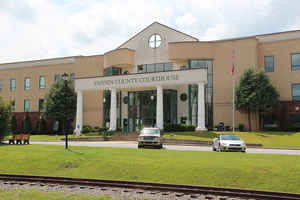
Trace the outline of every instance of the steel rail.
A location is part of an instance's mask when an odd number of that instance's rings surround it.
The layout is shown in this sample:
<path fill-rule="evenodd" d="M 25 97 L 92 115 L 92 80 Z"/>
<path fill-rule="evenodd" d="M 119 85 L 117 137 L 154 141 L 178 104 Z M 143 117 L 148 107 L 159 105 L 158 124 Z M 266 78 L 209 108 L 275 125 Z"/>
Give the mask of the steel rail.
<path fill-rule="evenodd" d="M 93 179 L 73 178 L 60 177 L 38 176 L 25 175 L 7 174 L 0 174 L 0 180 L 11 181 L 37 182 L 42 183 L 60 184 L 67 185 L 83 185 L 87 186 L 110 187 L 138 189 L 157 191 L 162 191 L 175 192 L 187 194 L 200 194 L 225 196 L 234 197 L 242 197 L 258 199 L 283 200 L 300 200 L 300 194 L 278 192 L 264 191 L 252 190 L 229 188 L 216 187 L 198 186 L 190 185 L 170 184 L 139 182 L 128 181 L 106 180 Z"/>

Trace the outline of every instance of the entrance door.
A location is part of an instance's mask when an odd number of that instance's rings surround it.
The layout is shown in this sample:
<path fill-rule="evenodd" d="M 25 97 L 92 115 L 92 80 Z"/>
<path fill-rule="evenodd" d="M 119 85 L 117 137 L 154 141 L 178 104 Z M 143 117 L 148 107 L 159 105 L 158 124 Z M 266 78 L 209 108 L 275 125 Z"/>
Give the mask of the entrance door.
<path fill-rule="evenodd" d="M 177 122 L 177 90 L 175 90 L 167 89 L 163 91 L 163 106 L 164 120 L 164 124 L 170 124 L 168 123 L 176 124 Z"/>
<path fill-rule="evenodd" d="M 156 122 L 156 91 L 142 91 L 137 93 L 138 94 L 139 108 L 139 115 L 140 113 L 139 120 L 139 128 L 141 129 L 144 127 L 154 127 L 154 126 Z"/>
<path fill-rule="evenodd" d="M 129 98 L 128 107 L 128 124 L 129 132 L 133 132 L 138 130 L 140 130 L 144 127 L 153 127 L 156 123 L 156 104 L 157 100 L 156 94 L 156 90 L 147 91 L 129 92 L 128 94 Z M 163 103 L 164 123 L 177 123 L 177 90 L 172 90 L 166 89 L 168 90 L 163 90 Z"/>

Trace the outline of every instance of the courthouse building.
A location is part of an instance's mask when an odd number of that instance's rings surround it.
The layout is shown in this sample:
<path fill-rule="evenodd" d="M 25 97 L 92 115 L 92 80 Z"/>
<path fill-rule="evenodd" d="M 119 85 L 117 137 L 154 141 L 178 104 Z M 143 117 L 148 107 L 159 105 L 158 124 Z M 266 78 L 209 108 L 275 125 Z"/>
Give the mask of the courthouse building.
<path fill-rule="evenodd" d="M 200 41 L 196 38 L 156 22 L 154 22 L 143 30 L 115 49 L 107 52 L 102 55 L 88 56 L 78 56 L 0 64 L 0 95 L 6 99 L 12 101 L 12 110 L 17 117 L 19 125 L 24 118 L 24 113 L 29 112 L 34 122 L 38 120 L 44 103 L 45 95 L 53 83 L 59 79 L 64 72 L 74 79 L 77 96 L 77 107 L 76 126 L 81 129 L 83 125 L 88 125 L 102 127 L 107 126 L 114 130 L 120 128 L 128 132 L 136 131 L 145 126 L 156 126 L 162 129 L 165 123 L 182 123 L 195 125 L 197 130 L 205 130 L 212 127 L 222 121 L 228 126 L 232 125 L 232 52 L 235 51 L 235 74 L 236 84 L 246 68 L 259 68 L 265 71 L 279 92 L 281 102 L 287 104 L 290 124 L 294 126 L 300 126 L 300 106 L 296 100 L 300 100 L 300 31 L 291 31 L 246 37 L 211 41 Z M 274 127 L 278 126 L 278 112 L 273 112 L 264 122 L 265 126 Z M 247 115 L 236 111 L 235 124 L 243 124 L 247 126 Z M 258 115 L 253 115 L 251 120 L 255 128 L 258 128 Z"/>

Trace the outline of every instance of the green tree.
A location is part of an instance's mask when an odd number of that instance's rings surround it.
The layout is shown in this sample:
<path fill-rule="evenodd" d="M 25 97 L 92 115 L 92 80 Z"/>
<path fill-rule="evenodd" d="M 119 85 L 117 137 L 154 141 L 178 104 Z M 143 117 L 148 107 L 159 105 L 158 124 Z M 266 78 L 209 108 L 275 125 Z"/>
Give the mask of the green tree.
<path fill-rule="evenodd" d="M 262 71 L 260 70 L 255 73 L 255 79 L 257 84 L 256 95 L 256 106 L 257 104 L 256 110 L 259 114 L 259 123 L 260 129 L 262 129 L 263 117 L 264 117 L 263 113 L 268 112 L 269 112 L 275 107 L 279 106 L 280 101 L 279 100 L 279 93 L 276 89 L 272 84 L 268 76 Z"/>
<path fill-rule="evenodd" d="M 251 112 L 255 111 L 256 105 L 256 89 L 255 72 L 250 68 L 245 70 L 245 71 L 242 75 L 239 81 L 239 83 L 236 89 L 235 96 L 236 99 L 235 102 L 236 109 L 242 112 L 247 113 L 248 117 L 248 123 L 249 131 L 251 131 Z"/>
<path fill-rule="evenodd" d="M 18 129 L 16 116 L 14 114 L 11 118 L 11 131 L 13 134 L 17 133 Z"/>
<path fill-rule="evenodd" d="M 10 113 L 11 115 L 10 108 L 10 103 L 6 101 L 0 96 L 0 143 L 4 138 L 5 136 L 9 134 L 9 130 L 8 132 L 10 121 Z"/>
<path fill-rule="evenodd" d="M 77 100 L 73 85 L 71 80 L 65 80 L 67 81 L 60 79 L 62 80 L 60 80 L 53 84 L 48 93 L 46 94 L 45 99 L 46 100 L 44 108 L 42 112 L 44 117 L 47 119 L 51 119 L 56 120 L 63 124 L 63 129 L 67 131 L 70 127 L 71 122 L 74 121 L 75 116 L 76 112 L 76 100 Z"/>
<path fill-rule="evenodd" d="M 27 111 L 25 117 L 24 121 L 24 125 L 23 129 L 24 133 L 30 134 L 32 131 L 32 125 L 31 118 L 28 112 Z"/>
<path fill-rule="evenodd" d="M 242 112 L 247 113 L 248 117 L 248 123 L 249 131 L 253 130 L 252 129 L 251 124 L 251 113 L 259 113 L 260 119 L 260 127 L 262 121 L 261 117 L 263 112 L 273 110 L 271 109 L 279 104 L 279 94 L 276 89 L 271 83 L 270 80 L 264 72 L 260 71 L 255 71 L 251 68 L 247 68 L 240 78 L 239 83 L 236 89 L 236 109 Z"/>

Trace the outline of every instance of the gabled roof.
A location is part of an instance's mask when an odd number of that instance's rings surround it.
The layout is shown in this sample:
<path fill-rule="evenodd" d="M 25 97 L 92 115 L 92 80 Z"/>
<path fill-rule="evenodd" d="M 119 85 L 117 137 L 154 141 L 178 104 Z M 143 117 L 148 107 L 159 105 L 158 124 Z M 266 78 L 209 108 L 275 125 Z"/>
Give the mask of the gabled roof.
<path fill-rule="evenodd" d="M 193 38 L 191 39 L 196 39 L 194 40 L 198 41 L 198 38 L 192 36 L 177 30 L 165 25 L 158 22 L 154 22 L 148 26 L 147 27 L 143 29 L 128 40 L 120 45 L 121 46 L 117 47 L 117 49 L 121 47 L 126 44 L 133 39 L 146 30 L 155 24 L 157 24 L 163 26 L 168 29 L 175 31 L 179 33 L 187 36 Z"/>

